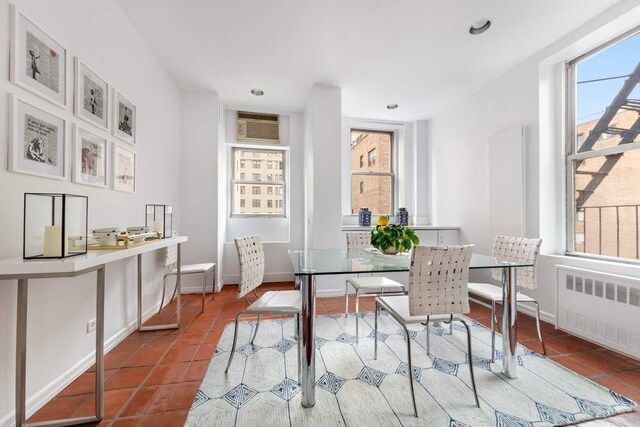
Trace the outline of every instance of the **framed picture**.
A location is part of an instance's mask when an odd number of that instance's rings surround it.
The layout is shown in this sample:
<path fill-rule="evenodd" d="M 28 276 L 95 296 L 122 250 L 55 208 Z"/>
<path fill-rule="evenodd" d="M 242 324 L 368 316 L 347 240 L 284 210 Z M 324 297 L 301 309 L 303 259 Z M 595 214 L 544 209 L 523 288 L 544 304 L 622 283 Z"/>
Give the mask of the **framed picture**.
<path fill-rule="evenodd" d="M 83 184 L 104 188 L 107 188 L 107 171 L 108 169 L 107 140 L 88 131 L 77 125 L 74 125 L 74 139 L 73 182 Z"/>
<path fill-rule="evenodd" d="M 113 134 L 126 142 L 132 144 L 136 143 L 136 106 L 128 100 L 116 90 L 114 90 L 113 126 Z"/>
<path fill-rule="evenodd" d="M 112 162 L 113 170 L 113 189 L 119 191 L 134 193 L 136 188 L 136 154 L 133 150 L 116 143 L 113 146 L 113 158 Z"/>
<path fill-rule="evenodd" d="M 75 60 L 75 81 L 74 112 L 76 116 L 104 129 L 108 131 L 109 113 L 109 85 L 76 57 Z"/>
<path fill-rule="evenodd" d="M 10 112 L 11 116 L 10 125 L 9 158 L 9 171 L 62 180 L 66 179 L 65 142 L 65 120 L 59 117 L 42 110 L 12 96 L 10 100 Z"/>
<path fill-rule="evenodd" d="M 67 109 L 67 52 L 63 47 L 20 12 L 14 6 L 12 16 L 12 32 L 10 76 L 12 83 L 37 95 L 63 108 Z"/>

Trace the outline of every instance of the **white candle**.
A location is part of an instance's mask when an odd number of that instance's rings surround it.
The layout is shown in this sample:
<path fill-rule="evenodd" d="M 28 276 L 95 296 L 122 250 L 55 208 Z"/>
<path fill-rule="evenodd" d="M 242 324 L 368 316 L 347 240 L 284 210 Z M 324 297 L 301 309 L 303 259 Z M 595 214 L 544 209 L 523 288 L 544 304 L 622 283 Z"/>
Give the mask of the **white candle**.
<path fill-rule="evenodd" d="M 62 236 L 62 231 L 61 226 L 45 226 L 44 243 L 44 256 L 49 257 L 57 257 L 61 256 Z"/>
<path fill-rule="evenodd" d="M 153 224 L 153 230 L 154 232 L 158 232 L 160 235 L 161 238 L 163 234 L 163 226 L 162 222 L 158 221 L 155 221 Z"/>

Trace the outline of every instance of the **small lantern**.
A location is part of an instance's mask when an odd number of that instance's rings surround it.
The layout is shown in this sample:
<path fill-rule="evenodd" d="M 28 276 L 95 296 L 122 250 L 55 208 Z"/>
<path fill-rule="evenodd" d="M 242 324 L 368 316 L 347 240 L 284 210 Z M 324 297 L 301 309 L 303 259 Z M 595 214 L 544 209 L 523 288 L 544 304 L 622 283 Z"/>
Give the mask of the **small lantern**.
<path fill-rule="evenodd" d="M 150 231 L 159 233 L 160 238 L 168 238 L 172 237 L 172 206 L 168 205 L 154 204 L 147 204 L 146 207 L 145 226 L 149 227 Z"/>
<path fill-rule="evenodd" d="M 80 255 L 87 253 L 88 212 L 88 197 L 69 194 L 43 193 L 24 193 L 23 245 L 23 259 L 57 259 Z"/>

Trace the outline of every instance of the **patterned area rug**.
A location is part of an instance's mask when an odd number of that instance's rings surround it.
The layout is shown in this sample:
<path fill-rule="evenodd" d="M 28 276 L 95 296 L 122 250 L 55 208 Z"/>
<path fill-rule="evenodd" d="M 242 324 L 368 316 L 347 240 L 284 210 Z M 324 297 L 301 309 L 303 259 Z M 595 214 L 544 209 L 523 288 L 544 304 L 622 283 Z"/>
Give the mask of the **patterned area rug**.
<path fill-rule="evenodd" d="M 300 387 L 297 381 L 296 342 L 292 335 L 294 322 L 292 318 L 262 321 L 254 346 L 247 343 L 256 322 L 242 322 L 236 352 L 229 374 L 224 373 L 233 337 L 233 324 L 227 326 L 188 416 L 187 426 L 404 426 L 421 425 L 438 426 L 559 426 L 631 411 L 635 403 L 521 346 L 518 350 L 519 375 L 517 379 L 506 379 L 501 373 L 500 352 L 495 364 L 490 363 L 490 330 L 471 320 L 473 340 L 473 361 L 481 408 L 475 408 L 467 361 L 465 329 L 460 323 L 454 325 L 453 336 L 447 328 L 431 326 L 431 356 L 426 354 L 426 329 L 420 324 L 411 328 L 413 369 L 419 418 L 413 416 L 407 372 L 407 354 L 402 329 L 383 311 L 379 317 L 379 360 L 373 360 L 373 312 L 361 313 L 359 344 L 355 339 L 355 316 L 334 315 L 318 316 L 316 334 L 316 406 L 305 409 L 300 404 Z M 502 348 L 498 338 L 496 348 Z"/>

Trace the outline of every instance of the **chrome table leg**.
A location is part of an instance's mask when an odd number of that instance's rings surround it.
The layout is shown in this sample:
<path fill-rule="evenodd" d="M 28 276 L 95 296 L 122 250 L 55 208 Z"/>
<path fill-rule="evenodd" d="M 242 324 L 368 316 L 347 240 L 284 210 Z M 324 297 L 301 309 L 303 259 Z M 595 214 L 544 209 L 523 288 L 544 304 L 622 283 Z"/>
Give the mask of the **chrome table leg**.
<path fill-rule="evenodd" d="M 300 364 L 301 402 L 303 407 L 311 407 L 315 405 L 315 303 L 316 292 L 315 287 L 315 276 L 311 275 L 301 276 L 301 286 L 302 300 L 300 328 L 300 344 L 301 360 Z"/>
<path fill-rule="evenodd" d="M 503 373 L 509 378 L 517 378 L 517 371 L 518 367 L 516 354 L 517 348 L 517 285 L 516 268 L 510 267 L 508 268 L 503 268 L 503 299 L 502 303 L 503 309 L 502 325 Z"/>
<path fill-rule="evenodd" d="M 138 331 L 144 332 L 149 331 L 153 331 L 173 329 L 180 329 L 181 313 L 181 244 L 177 244 L 176 285 L 175 291 L 177 295 L 176 297 L 177 301 L 177 316 L 176 323 L 172 324 L 167 324 L 143 326 L 142 321 L 142 285 L 143 281 L 142 272 L 143 269 L 142 264 L 142 254 L 137 255 L 137 275 L 138 297 L 138 311 L 137 315 L 138 319 Z"/>
<path fill-rule="evenodd" d="M 15 398 L 16 408 L 16 426 L 21 427 L 25 424 L 26 416 L 26 347 L 28 292 L 28 279 L 18 279 L 17 312 L 16 352 L 16 394 Z"/>

